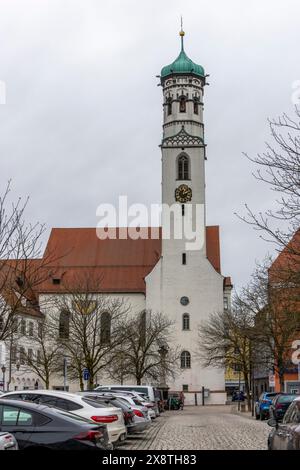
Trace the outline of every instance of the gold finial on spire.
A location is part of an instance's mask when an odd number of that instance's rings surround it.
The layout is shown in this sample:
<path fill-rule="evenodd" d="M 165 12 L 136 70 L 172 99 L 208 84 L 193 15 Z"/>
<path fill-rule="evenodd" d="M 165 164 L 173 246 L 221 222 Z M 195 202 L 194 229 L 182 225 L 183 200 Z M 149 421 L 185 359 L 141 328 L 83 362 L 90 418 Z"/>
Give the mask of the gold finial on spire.
<path fill-rule="evenodd" d="M 183 19 L 181 15 L 181 29 L 179 33 L 179 34 L 181 38 L 181 50 L 183 53 L 184 49 L 184 45 L 183 40 L 185 33 L 183 30 Z"/>
<path fill-rule="evenodd" d="M 185 32 L 183 30 L 183 19 L 181 14 L 181 29 L 179 33 L 179 34 L 182 38 L 185 34 Z"/>

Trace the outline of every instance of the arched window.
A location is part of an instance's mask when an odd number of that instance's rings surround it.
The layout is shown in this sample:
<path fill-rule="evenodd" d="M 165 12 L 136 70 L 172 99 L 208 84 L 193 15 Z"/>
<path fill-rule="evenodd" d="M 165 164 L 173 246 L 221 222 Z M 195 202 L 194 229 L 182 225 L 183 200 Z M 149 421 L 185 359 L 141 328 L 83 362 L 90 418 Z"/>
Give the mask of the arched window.
<path fill-rule="evenodd" d="M 167 100 L 167 115 L 171 115 L 172 113 L 172 100 L 173 99 L 169 98 Z"/>
<path fill-rule="evenodd" d="M 187 351 L 183 351 L 181 354 L 181 368 L 190 368 L 191 366 L 191 354 Z"/>
<path fill-rule="evenodd" d="M 69 338 L 69 322 L 70 324 L 69 312 L 66 310 L 62 310 L 60 314 L 59 323 L 59 337 L 62 338 Z"/>
<path fill-rule="evenodd" d="M 190 171 L 189 170 L 189 158 L 185 155 L 181 155 L 180 157 L 179 155 L 177 166 L 177 174 L 178 180 L 188 180 L 189 178 Z"/>
<path fill-rule="evenodd" d="M 110 343 L 111 337 L 111 318 L 109 312 L 103 312 L 101 316 L 101 326 L 100 324 L 101 330 L 101 342 L 102 344 L 106 344 Z"/>
<path fill-rule="evenodd" d="M 186 98 L 185 96 L 181 96 L 179 99 L 179 110 L 181 113 L 185 113 L 186 111 Z"/>
<path fill-rule="evenodd" d="M 182 329 L 185 330 L 190 330 L 190 315 L 188 313 L 184 313 L 182 317 Z"/>

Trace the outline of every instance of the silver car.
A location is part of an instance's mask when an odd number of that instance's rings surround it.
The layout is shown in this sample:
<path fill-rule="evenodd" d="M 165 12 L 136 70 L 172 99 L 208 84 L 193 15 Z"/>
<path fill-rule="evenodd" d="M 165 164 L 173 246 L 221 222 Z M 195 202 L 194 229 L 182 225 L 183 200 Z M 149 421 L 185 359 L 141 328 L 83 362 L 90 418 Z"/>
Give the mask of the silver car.
<path fill-rule="evenodd" d="M 18 445 L 16 440 L 14 436 L 11 434 L 7 432 L 0 432 L 0 450 L 18 450 Z"/>

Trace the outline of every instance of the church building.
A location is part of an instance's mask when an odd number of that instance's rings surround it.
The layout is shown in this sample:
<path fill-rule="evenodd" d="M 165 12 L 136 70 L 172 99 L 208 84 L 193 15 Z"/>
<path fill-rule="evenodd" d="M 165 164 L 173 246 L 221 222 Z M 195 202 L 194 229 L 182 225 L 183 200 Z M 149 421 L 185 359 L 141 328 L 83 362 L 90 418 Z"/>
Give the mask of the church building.
<path fill-rule="evenodd" d="M 206 390 L 206 404 L 224 404 L 226 400 L 224 371 L 214 368 L 203 368 L 196 356 L 199 324 L 213 313 L 230 307 L 231 279 L 222 275 L 220 261 L 219 226 L 205 226 L 205 171 L 206 151 L 203 114 L 204 90 L 207 77 L 203 67 L 193 62 L 184 51 L 184 32 L 180 30 L 181 50 L 176 60 L 161 69 L 160 80 L 163 97 L 163 128 L 161 144 L 162 162 L 162 203 L 163 209 L 162 224 L 156 237 L 151 237 L 151 227 L 147 229 L 149 237 L 136 239 L 119 237 L 100 239 L 95 228 L 52 228 L 45 253 L 55 253 L 57 260 L 53 275 L 39 286 L 39 295 L 41 303 L 54 294 L 64 294 L 64 285 L 71 286 L 76 276 L 82 272 L 101 277 L 99 293 L 125 298 L 137 313 L 145 310 L 161 312 L 175 322 L 174 339 L 180 348 L 178 367 L 179 371 L 175 379 L 167 379 L 168 388 L 173 391 L 184 391 L 187 403 L 195 403 L 195 395 L 200 405 L 203 386 Z M 190 225 L 196 231 L 200 241 L 198 246 L 189 243 L 191 239 L 185 231 L 178 237 L 175 232 L 179 227 Z M 170 224 L 166 213 L 170 207 L 174 208 Z"/>

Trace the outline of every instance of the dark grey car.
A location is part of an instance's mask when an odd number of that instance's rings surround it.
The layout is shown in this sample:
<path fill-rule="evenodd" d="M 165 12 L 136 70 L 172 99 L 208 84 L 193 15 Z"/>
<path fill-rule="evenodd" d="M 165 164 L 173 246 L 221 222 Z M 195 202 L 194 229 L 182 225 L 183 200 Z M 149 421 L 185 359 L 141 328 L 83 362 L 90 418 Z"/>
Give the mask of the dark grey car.
<path fill-rule="evenodd" d="M 275 419 L 269 419 L 268 424 L 273 428 L 269 435 L 268 440 L 268 446 L 269 450 L 300 450 L 300 398 L 296 398 L 290 405 L 284 416 L 282 423 L 280 423 Z"/>
<path fill-rule="evenodd" d="M 10 432 L 16 439 L 18 443 L 19 449 L 32 449 L 40 447 L 45 449 L 58 450 L 101 450 L 111 449 L 108 437 L 107 429 L 105 424 L 96 424 L 69 412 L 48 407 L 44 405 L 40 405 L 22 401 L 4 399 L 0 398 L 0 432 Z"/>

